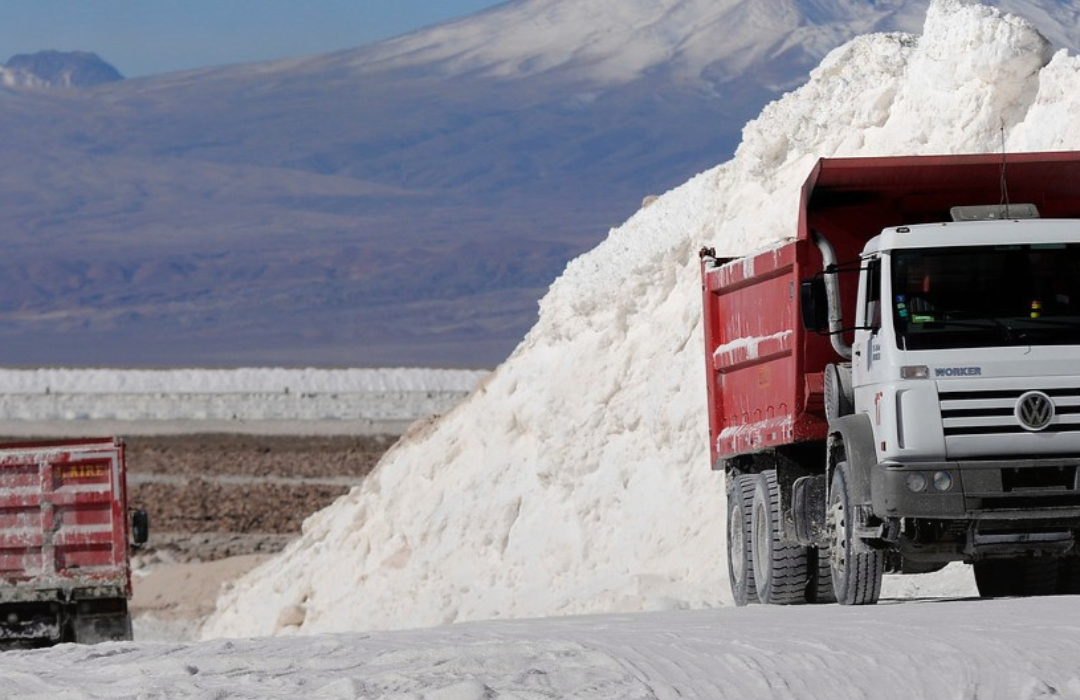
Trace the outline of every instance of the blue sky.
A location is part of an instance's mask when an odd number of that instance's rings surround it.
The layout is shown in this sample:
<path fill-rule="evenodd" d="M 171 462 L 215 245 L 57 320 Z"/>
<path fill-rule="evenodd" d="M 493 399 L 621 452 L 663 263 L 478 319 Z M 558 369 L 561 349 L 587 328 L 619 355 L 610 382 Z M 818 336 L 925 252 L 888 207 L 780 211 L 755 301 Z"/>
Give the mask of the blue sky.
<path fill-rule="evenodd" d="M 462 16 L 499 4 L 504 0 L 4 0 L 0 6 L 0 63 L 15 54 L 48 49 L 93 51 L 130 77 L 215 65 L 290 57 L 355 47 Z"/>

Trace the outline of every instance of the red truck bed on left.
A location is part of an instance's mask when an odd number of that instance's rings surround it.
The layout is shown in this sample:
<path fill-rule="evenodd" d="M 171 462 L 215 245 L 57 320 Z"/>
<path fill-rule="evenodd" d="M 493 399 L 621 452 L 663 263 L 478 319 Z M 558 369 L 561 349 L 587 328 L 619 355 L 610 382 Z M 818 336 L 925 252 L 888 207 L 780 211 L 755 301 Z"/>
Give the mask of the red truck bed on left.
<path fill-rule="evenodd" d="M 131 638 L 126 603 L 131 594 L 130 563 L 130 537 L 123 442 L 106 439 L 0 445 L 0 614 L 0 640 L 93 641 L 104 625 L 125 628 L 118 633 L 106 633 L 105 638 Z"/>

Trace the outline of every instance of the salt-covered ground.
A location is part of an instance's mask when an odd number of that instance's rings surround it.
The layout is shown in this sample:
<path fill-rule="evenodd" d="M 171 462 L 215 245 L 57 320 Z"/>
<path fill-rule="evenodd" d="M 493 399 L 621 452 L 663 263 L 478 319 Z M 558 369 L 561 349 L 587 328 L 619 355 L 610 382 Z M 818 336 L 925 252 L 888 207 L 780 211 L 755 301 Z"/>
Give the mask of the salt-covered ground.
<path fill-rule="evenodd" d="M 735 159 L 700 175 L 641 210 L 593 251 L 573 261 L 542 301 L 539 321 L 510 358 L 464 403 L 424 432 L 398 444 L 363 485 L 305 522 L 304 535 L 286 552 L 250 574 L 224 596 L 204 632 L 206 637 L 293 634 L 418 627 L 468 620 L 712 607 L 730 603 L 724 552 L 724 480 L 709 469 L 697 250 L 709 244 L 722 256 L 737 255 L 795 232 L 799 189 L 817 157 L 921 153 L 994 152 L 1004 144 L 1011 151 L 1080 147 L 1080 59 L 1053 50 L 1027 21 L 978 4 L 939 0 L 931 4 L 923 35 L 864 35 L 829 54 L 804 87 L 766 108 L 746 129 Z"/>
<path fill-rule="evenodd" d="M 555 700 L 662 700 L 681 698 L 708 700 L 810 700 L 899 700 L 957 698 L 1020 700 L 1080 698 L 1080 624 L 1076 615 L 1061 614 L 1076 601 L 1059 598 L 1017 600 L 937 600 L 886 602 L 874 608 L 752 606 L 744 608 L 469 623 L 427 630 L 326 635 L 303 639 L 271 638 L 210 641 L 195 645 L 170 643 L 108 644 L 91 647 L 68 645 L 40 652 L 10 652 L 0 655 L 0 698 L 26 700 L 138 699 L 203 700 L 352 700 L 362 698 L 396 698 L 416 700 Z"/>

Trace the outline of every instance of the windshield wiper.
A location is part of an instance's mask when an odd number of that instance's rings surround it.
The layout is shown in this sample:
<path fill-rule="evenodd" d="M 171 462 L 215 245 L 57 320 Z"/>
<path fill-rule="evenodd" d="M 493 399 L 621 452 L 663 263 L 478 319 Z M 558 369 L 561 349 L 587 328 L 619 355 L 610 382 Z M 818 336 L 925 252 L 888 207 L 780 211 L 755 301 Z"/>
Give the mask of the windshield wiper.
<path fill-rule="evenodd" d="M 1018 329 L 1011 327 L 1000 319 L 995 317 L 984 317 L 977 319 L 963 320 L 948 318 L 927 321 L 921 324 L 923 328 L 944 329 L 948 327 L 965 328 L 987 331 L 998 330 L 1002 332 L 1007 342 L 1012 342 L 1022 339 L 1022 335 L 1017 335 Z"/>
<path fill-rule="evenodd" d="M 1062 317 L 1051 317 L 1042 316 L 1035 318 L 1019 318 L 1015 320 L 1020 323 L 1030 323 L 1036 325 L 1043 325 L 1048 326 L 1072 328 L 1080 330 L 1080 318 L 1067 319 Z"/>

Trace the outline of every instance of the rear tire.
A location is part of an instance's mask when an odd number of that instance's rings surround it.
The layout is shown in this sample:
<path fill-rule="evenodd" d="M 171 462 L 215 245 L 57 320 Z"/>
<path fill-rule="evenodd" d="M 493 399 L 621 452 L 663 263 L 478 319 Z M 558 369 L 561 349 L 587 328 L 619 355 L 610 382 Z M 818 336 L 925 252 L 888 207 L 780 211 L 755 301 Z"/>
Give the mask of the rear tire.
<path fill-rule="evenodd" d="M 741 606 L 758 602 L 751 550 L 752 500 L 757 478 L 747 475 L 738 475 L 733 478 L 727 505 L 727 555 L 730 584 L 735 604 Z"/>
<path fill-rule="evenodd" d="M 771 470 L 762 473 L 757 482 L 753 500 L 752 550 L 757 596 L 762 603 L 785 605 L 805 602 L 809 575 L 807 567 L 807 548 L 802 545 L 785 543 L 782 536 L 779 490 L 775 471 Z"/>
<path fill-rule="evenodd" d="M 829 604 L 837 602 L 832 582 L 830 557 L 828 548 L 808 547 L 807 553 L 808 571 L 810 578 L 806 591 L 806 601 L 811 604 Z"/>
<path fill-rule="evenodd" d="M 1074 555 L 1064 558 L 1060 563 L 1060 567 L 1058 593 L 1064 595 L 1075 595 L 1080 594 L 1080 556 Z"/>
<path fill-rule="evenodd" d="M 974 567 L 976 583 L 980 596 L 986 598 L 1018 596 L 1023 597 L 1052 595 L 1069 592 L 1070 580 L 1067 561 L 1050 558 L 1018 558 L 1014 559 L 994 559 L 975 562 Z"/>
<path fill-rule="evenodd" d="M 830 548 L 831 575 L 835 597 L 842 605 L 872 605 L 878 602 L 884 572 L 885 552 L 872 548 L 856 536 L 854 513 L 851 500 L 847 462 L 840 462 L 835 471 L 829 496 L 828 526 L 832 535 L 832 544 Z"/>
<path fill-rule="evenodd" d="M 983 560 L 974 562 L 973 566 L 976 585 L 981 598 L 995 598 L 1015 595 L 1015 572 L 1009 568 L 1013 560 Z"/>

